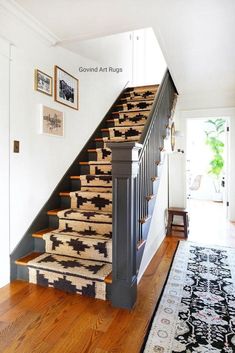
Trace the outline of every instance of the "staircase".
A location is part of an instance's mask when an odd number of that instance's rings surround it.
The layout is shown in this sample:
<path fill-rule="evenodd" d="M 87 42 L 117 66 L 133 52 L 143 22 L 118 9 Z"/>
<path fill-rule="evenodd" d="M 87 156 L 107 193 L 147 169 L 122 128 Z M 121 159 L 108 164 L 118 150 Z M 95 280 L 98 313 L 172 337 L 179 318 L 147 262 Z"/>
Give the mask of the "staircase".
<path fill-rule="evenodd" d="M 66 183 L 69 188 L 59 192 L 62 207 L 58 209 L 46 210 L 49 218 L 49 227 L 35 232 L 32 235 L 34 239 L 33 252 L 19 258 L 15 262 L 18 267 L 17 277 L 27 279 L 32 283 L 47 287 L 51 287 L 71 293 L 75 293 L 105 300 L 111 299 L 112 283 L 112 262 L 115 251 L 112 240 L 114 215 L 112 206 L 114 197 L 112 190 L 112 149 L 118 148 L 120 157 L 120 149 L 124 146 L 131 146 L 139 150 L 138 143 L 144 131 L 149 131 L 150 119 L 156 106 L 156 95 L 159 86 L 145 86 L 141 87 L 126 88 L 107 116 L 101 128 L 93 135 L 83 156 L 77 163 L 79 174 L 69 174 L 70 184 Z M 139 222 L 142 232 L 148 217 L 140 214 Z M 154 184 L 157 178 L 152 167 L 151 180 L 145 182 Z M 145 196 L 149 203 L 154 196 L 148 192 Z M 138 251 L 144 243 L 143 239 L 138 239 Z M 115 164 L 119 160 L 115 149 Z M 119 198 L 115 189 L 115 200 Z M 118 170 L 115 166 L 115 178 Z M 34 251 L 42 248 L 45 251 Z M 85 155 L 88 160 L 83 160 Z M 28 248 L 22 245 L 21 252 L 23 248 Z"/>

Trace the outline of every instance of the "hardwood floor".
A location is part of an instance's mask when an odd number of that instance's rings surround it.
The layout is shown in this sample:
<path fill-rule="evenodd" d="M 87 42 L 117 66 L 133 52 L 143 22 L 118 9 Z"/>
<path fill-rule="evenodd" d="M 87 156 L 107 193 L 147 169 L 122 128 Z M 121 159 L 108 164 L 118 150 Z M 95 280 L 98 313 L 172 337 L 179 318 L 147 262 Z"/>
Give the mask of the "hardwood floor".
<path fill-rule="evenodd" d="M 139 285 L 138 298 L 135 308 L 131 311 L 112 308 L 109 302 L 68 294 L 52 289 L 47 289 L 20 281 L 16 281 L 0 289 L 0 353 L 123 353 L 139 353 L 149 323 L 162 289 L 179 239 L 183 239 L 176 236 L 172 236 L 165 239 L 147 269 Z M 217 243 L 224 245 L 235 246 L 235 225 L 225 222 L 223 229 L 218 226 L 218 220 L 215 221 L 215 209 L 207 212 L 206 223 L 210 222 L 210 230 L 204 223 L 202 213 L 205 213 L 205 208 L 201 207 L 195 208 L 191 220 L 191 230 L 188 240 L 212 243 Z"/>
<path fill-rule="evenodd" d="M 16 281 L 6 286 L 0 290 L 0 352 L 8 353 L 44 353 L 48 352 L 55 353 L 83 353 L 115 353 L 132 353 L 139 352 L 144 336 L 169 269 L 173 255 L 177 245 L 177 237 L 165 239 L 148 268 L 139 285 L 138 301 L 133 311 L 129 311 L 112 308 L 109 302 L 68 294 L 52 289 L 47 289 L 28 283 Z"/>

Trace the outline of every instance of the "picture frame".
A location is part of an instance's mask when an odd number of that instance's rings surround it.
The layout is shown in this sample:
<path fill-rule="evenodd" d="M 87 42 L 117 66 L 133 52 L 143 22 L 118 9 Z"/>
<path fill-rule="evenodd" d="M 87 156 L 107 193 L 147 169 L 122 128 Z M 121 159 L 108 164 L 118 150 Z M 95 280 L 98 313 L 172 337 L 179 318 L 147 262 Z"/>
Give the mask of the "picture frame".
<path fill-rule="evenodd" d="M 64 137 L 64 112 L 59 111 L 55 109 L 44 105 L 40 105 L 40 122 L 41 122 L 40 126 L 40 130 L 41 134 L 49 135 L 54 136 Z"/>
<path fill-rule="evenodd" d="M 78 79 L 71 75 L 61 68 L 55 65 L 54 70 L 54 100 L 73 109 L 78 110 Z"/>
<path fill-rule="evenodd" d="M 35 69 L 35 73 L 34 86 L 35 90 L 48 95 L 51 96 L 52 96 L 53 92 L 53 78 L 45 73 L 38 69 Z"/>

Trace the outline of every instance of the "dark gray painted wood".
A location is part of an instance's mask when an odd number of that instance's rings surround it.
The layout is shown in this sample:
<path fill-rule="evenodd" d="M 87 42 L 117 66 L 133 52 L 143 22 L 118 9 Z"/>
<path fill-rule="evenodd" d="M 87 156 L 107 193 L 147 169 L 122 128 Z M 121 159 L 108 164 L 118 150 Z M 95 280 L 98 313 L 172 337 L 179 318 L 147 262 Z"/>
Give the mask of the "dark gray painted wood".
<path fill-rule="evenodd" d="M 151 221 L 143 224 L 140 221 L 152 215 L 157 198 L 157 194 L 160 180 L 153 181 L 152 177 L 159 176 L 159 168 L 155 162 L 161 159 L 161 152 L 174 98 L 176 90 L 170 75 L 167 70 L 156 96 L 150 115 L 140 138 L 140 144 L 130 142 L 124 143 L 109 143 L 108 146 L 112 151 L 113 204 L 113 267 L 112 276 L 113 280 L 112 287 L 112 305 L 118 307 L 131 309 L 135 303 L 137 292 L 137 274 L 141 261 L 145 246 L 141 247 L 137 252 L 137 242 L 142 243 L 147 237 Z"/>
<path fill-rule="evenodd" d="M 137 242 L 136 238 L 137 232 L 137 214 L 136 209 L 137 205 L 136 198 L 136 179 L 138 172 L 139 150 L 143 147 L 139 144 L 130 142 L 120 144 L 116 143 L 109 143 L 108 146 L 112 151 L 112 166 L 113 188 L 113 260 L 112 283 L 112 291 L 111 298 L 113 306 L 131 309 L 136 301 L 137 291 L 137 279 L 136 250 Z"/>

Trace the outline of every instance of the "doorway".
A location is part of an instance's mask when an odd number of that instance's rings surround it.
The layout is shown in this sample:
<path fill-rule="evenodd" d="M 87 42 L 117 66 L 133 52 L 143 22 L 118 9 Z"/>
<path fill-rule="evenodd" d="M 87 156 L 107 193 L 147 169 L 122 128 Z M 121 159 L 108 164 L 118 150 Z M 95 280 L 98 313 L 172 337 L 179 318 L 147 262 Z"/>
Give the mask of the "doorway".
<path fill-rule="evenodd" d="M 208 227 L 207 234 L 214 234 L 215 239 L 217 232 L 221 234 L 221 229 L 226 226 L 226 222 L 228 215 L 228 206 L 227 202 L 228 188 L 228 155 L 227 157 L 228 150 L 227 146 L 228 142 L 227 134 L 228 118 L 219 117 L 217 118 L 205 118 L 187 119 L 187 124 L 186 175 L 186 186 L 187 204 L 190 214 L 191 229 L 194 230 L 195 234 L 191 234 L 192 238 L 197 237 L 197 241 L 200 233 L 206 234 L 199 229 Z"/>

